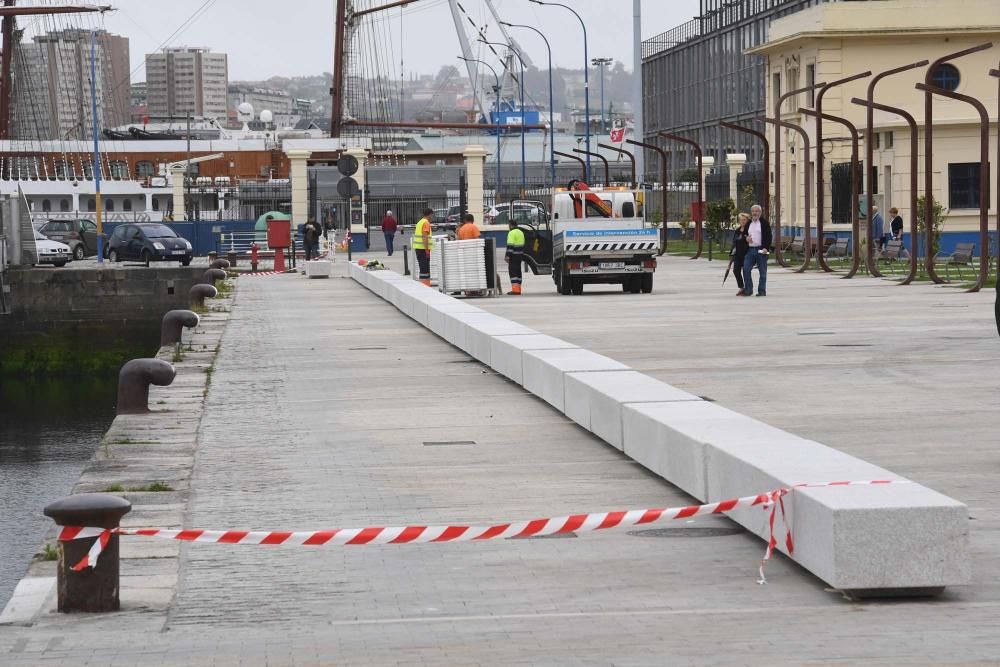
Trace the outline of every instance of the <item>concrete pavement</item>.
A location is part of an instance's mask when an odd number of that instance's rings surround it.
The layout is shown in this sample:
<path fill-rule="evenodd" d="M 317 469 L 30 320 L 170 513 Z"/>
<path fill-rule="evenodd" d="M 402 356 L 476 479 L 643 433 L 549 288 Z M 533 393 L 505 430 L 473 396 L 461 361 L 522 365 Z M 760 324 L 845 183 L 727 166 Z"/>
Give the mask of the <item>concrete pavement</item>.
<path fill-rule="evenodd" d="M 971 504 L 976 583 L 932 601 L 850 604 L 783 558 L 772 563 L 766 588 L 754 583 L 763 544 L 720 518 L 666 526 L 665 537 L 633 536 L 620 531 L 574 537 L 461 544 L 310 549 L 184 544 L 179 587 L 164 613 L 130 611 L 101 617 L 44 616 L 33 628 L 0 628 L 0 654 L 6 664 L 413 664 L 727 664 L 832 662 L 987 661 L 1000 657 L 995 621 L 1000 604 L 1000 570 L 991 438 L 998 420 L 988 409 L 997 369 L 989 295 L 967 295 L 925 286 L 898 289 L 877 281 L 773 274 L 767 299 L 736 299 L 718 288 L 724 264 L 667 259 L 653 295 L 624 295 L 618 290 L 560 298 L 548 278 L 528 278 L 526 297 L 476 301 L 476 305 L 594 350 L 695 393 L 905 474 Z M 240 280 L 199 429 L 185 527 L 283 529 L 517 519 L 571 512 L 683 504 L 689 499 L 522 390 L 429 333 L 353 282 L 283 277 Z"/>

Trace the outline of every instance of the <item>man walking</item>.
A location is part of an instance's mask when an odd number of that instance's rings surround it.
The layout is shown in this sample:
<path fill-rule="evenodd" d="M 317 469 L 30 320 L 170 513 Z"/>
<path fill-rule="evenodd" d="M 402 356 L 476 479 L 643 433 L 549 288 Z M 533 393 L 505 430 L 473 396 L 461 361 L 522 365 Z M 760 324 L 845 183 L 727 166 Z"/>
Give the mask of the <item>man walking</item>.
<path fill-rule="evenodd" d="M 883 249 L 885 243 L 884 224 L 884 220 L 877 206 L 872 207 L 873 216 L 872 220 L 873 240 L 876 243 L 879 250 Z"/>
<path fill-rule="evenodd" d="M 395 235 L 398 229 L 398 223 L 391 210 L 387 210 L 382 222 L 381 228 L 384 235 L 388 256 L 392 256 L 394 252 L 393 243 Z"/>
<path fill-rule="evenodd" d="M 319 237 L 322 233 L 322 229 L 313 216 L 310 216 L 303 227 L 303 236 L 305 251 L 305 260 L 309 261 L 317 258 L 318 254 Z"/>
<path fill-rule="evenodd" d="M 751 209 L 751 219 L 747 229 L 747 239 L 748 247 L 743 266 L 744 296 L 751 296 L 753 292 L 753 284 L 751 274 L 752 269 L 756 266 L 759 272 L 759 282 L 757 296 L 762 297 L 766 296 L 767 261 L 773 244 L 772 230 L 768 221 L 762 217 L 762 206 L 754 204 Z"/>
<path fill-rule="evenodd" d="M 523 232 L 519 229 L 515 220 L 511 219 L 509 223 L 510 229 L 507 236 L 507 241 L 505 259 L 509 266 L 509 276 L 511 283 L 511 291 L 507 293 L 510 295 L 520 295 L 522 292 L 522 271 L 523 253 L 525 245 L 525 237 Z"/>
<path fill-rule="evenodd" d="M 431 286 L 430 255 L 433 245 L 431 220 L 433 215 L 433 209 L 425 208 L 422 212 L 423 217 L 418 222 L 414 230 L 413 239 L 413 246 L 418 264 L 418 275 L 420 282 L 427 286 Z"/>
<path fill-rule="evenodd" d="M 457 236 L 458 240 L 470 240 L 480 238 L 481 233 L 475 223 L 473 214 L 469 213 L 464 215 L 462 224 L 457 231 Z"/>

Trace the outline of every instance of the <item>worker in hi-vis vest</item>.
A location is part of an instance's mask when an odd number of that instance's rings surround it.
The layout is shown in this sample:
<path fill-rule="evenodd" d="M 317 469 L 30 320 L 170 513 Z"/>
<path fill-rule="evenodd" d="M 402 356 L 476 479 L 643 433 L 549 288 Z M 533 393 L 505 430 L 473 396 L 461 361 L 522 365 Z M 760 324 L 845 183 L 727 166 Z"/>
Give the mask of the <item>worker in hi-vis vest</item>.
<path fill-rule="evenodd" d="M 430 259 L 430 253 L 433 245 L 431 220 L 433 215 L 433 209 L 427 208 L 422 211 L 423 216 L 416 225 L 413 237 L 413 247 L 416 255 L 420 282 L 427 286 L 431 286 Z"/>
<path fill-rule="evenodd" d="M 522 294 L 522 270 L 523 254 L 525 246 L 525 237 L 523 231 L 519 229 L 515 220 L 511 219 L 509 224 L 510 228 L 507 237 L 507 241 L 505 259 L 509 266 L 509 275 L 511 283 L 511 291 L 507 294 L 516 295 Z"/>

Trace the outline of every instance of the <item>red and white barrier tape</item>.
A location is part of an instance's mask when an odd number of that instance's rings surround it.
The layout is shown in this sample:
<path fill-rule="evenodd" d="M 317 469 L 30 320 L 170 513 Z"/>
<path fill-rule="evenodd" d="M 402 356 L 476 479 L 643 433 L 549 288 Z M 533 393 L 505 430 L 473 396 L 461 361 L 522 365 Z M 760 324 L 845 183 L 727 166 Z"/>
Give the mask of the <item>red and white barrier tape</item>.
<path fill-rule="evenodd" d="M 597 531 L 611 528 L 643 525 L 661 521 L 727 513 L 738 508 L 759 507 L 769 511 L 769 538 L 760 566 L 758 583 L 765 584 L 764 568 L 778 544 L 775 532 L 775 520 L 779 510 L 784 529 L 786 550 L 791 555 L 795 549 L 786 517 L 783 497 L 796 488 L 806 488 L 909 483 L 903 480 L 871 480 L 796 484 L 790 488 L 782 488 L 760 494 L 712 503 L 675 508 L 660 508 L 580 514 L 482 526 L 455 525 L 433 526 L 374 527 L 309 531 L 224 531 L 151 528 L 133 529 L 127 528 L 63 527 L 57 537 L 61 541 L 98 537 L 89 552 L 72 570 L 78 571 L 95 566 L 112 533 L 196 542 L 235 544 L 312 546 L 335 545 L 370 545 L 463 542 Z"/>
<path fill-rule="evenodd" d="M 240 276 L 253 277 L 266 277 L 282 275 L 285 275 L 289 272 L 265 271 L 257 271 L 259 272 L 244 273 Z"/>

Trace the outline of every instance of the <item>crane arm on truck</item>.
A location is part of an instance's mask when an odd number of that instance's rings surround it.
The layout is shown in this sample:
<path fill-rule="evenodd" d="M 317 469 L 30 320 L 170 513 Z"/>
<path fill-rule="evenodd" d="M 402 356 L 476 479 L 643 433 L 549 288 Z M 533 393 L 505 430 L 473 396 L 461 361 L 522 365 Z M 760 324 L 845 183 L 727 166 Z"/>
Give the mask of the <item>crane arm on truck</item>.
<path fill-rule="evenodd" d="M 584 210 L 595 213 L 600 217 L 608 218 L 612 217 L 613 213 L 612 206 L 592 191 L 586 183 L 580 180 L 572 180 L 568 185 L 568 190 L 573 191 L 578 191 L 584 194 L 576 195 L 571 194 L 574 204 L 574 218 L 583 218 L 587 217 Z"/>

